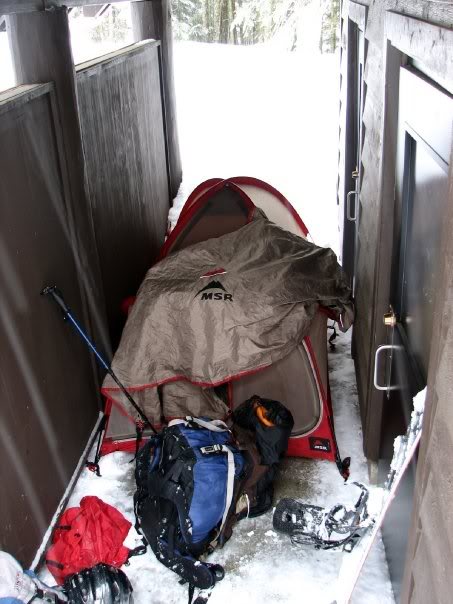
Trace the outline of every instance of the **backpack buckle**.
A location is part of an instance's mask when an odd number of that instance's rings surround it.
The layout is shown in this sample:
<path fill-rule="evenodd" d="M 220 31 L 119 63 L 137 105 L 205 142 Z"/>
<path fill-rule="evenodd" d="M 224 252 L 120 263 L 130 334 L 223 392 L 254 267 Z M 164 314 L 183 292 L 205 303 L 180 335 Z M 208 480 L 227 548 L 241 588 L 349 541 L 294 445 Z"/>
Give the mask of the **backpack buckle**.
<path fill-rule="evenodd" d="M 209 454 L 222 453 L 223 451 L 223 445 L 215 444 L 216 445 L 212 445 L 201 447 L 200 448 L 201 453 L 205 455 Z"/>

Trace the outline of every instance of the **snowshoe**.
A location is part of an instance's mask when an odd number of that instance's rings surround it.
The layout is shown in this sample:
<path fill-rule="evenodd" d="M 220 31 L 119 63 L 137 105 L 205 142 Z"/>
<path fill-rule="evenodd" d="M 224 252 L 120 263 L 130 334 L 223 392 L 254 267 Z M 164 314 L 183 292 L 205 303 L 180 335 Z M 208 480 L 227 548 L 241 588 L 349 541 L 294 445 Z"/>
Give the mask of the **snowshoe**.
<path fill-rule="evenodd" d="M 273 526 L 276 531 L 289 535 L 293 544 L 302 545 L 312 545 L 317 549 L 329 549 L 340 548 L 350 553 L 363 534 L 373 525 L 373 521 L 369 516 L 367 511 L 368 489 L 360 483 L 352 483 L 361 489 L 361 493 L 357 502 L 352 510 L 348 510 L 340 503 L 327 510 L 320 506 L 305 504 L 297 500 L 288 498 L 282 499 L 276 506 L 273 517 Z"/>

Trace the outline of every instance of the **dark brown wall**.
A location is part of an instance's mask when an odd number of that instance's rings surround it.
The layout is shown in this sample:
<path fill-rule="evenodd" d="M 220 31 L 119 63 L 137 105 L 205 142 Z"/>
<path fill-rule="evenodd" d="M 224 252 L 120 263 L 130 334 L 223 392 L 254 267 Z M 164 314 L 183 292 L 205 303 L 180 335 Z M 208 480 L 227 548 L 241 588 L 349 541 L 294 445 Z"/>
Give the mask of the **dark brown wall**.
<path fill-rule="evenodd" d="M 62 178 L 65 168 L 57 138 L 60 132 L 54 92 L 51 85 L 22 87 L 0 95 L 0 399 L 0 485 L 0 548 L 10 552 L 26 564 L 30 563 L 65 490 L 93 428 L 99 410 L 94 375 L 84 346 L 63 321 L 61 315 L 50 301 L 39 296 L 43 285 L 57 283 L 62 288 L 75 313 L 80 317 L 83 309 L 74 257 L 74 235 Z"/>
<path fill-rule="evenodd" d="M 439 81 L 453 86 L 453 68 L 450 43 L 446 42 L 445 28 L 453 30 L 453 6 L 449 3 L 384 0 L 371 2 L 360 0 L 369 7 L 365 31 L 368 44 L 365 72 L 366 94 L 363 116 L 365 131 L 362 149 L 359 243 L 356 298 L 357 316 L 353 336 L 359 393 L 364 430 L 364 449 L 371 461 L 379 458 L 379 439 L 384 398 L 373 386 L 374 355 L 377 346 L 386 343 L 382 317 L 388 306 L 390 283 L 390 267 L 392 255 L 396 139 L 399 67 L 410 57 L 420 60 Z M 451 503 L 453 499 L 453 471 L 450 461 L 453 456 L 453 419 L 451 400 L 453 384 L 453 317 L 452 313 L 453 269 L 453 201 L 452 176 L 450 172 L 450 192 L 443 233 L 443 263 L 439 270 L 442 276 L 435 313 L 429 368 L 427 409 L 417 471 L 414 505 L 406 565 L 406 572 L 401 601 L 416 603 L 450 603 L 453 587 L 450 569 L 453 562 L 453 517 Z M 349 0 L 343 3 L 343 24 L 347 23 L 348 16 L 357 17 L 357 4 Z M 340 184 L 344 177 L 344 146 L 348 140 L 348 133 L 343 133 L 340 143 Z M 389 19 L 390 10 L 419 19 Z M 342 45 L 344 56 L 348 50 L 347 27 L 343 27 Z M 342 100 L 346 98 L 345 85 L 346 63 L 342 60 L 343 80 Z M 345 127 L 346 108 L 342 107 L 342 126 Z"/>
<path fill-rule="evenodd" d="M 50 10 L 8 16 L 8 26 L 17 84 L 53 82 L 55 87 L 55 96 L 61 129 L 62 163 L 64 170 L 62 174 L 65 194 L 68 200 L 68 212 L 72 217 L 75 239 L 73 251 L 78 267 L 78 278 L 83 300 L 83 319 L 87 329 L 100 345 L 108 350 L 110 346 L 106 328 L 103 292 L 99 286 L 100 278 L 100 269 L 96 248 L 92 220 L 84 183 L 84 162 L 77 101 L 77 95 L 70 37 L 67 8 L 54 8 Z M 96 362 L 91 358 L 93 370 L 97 371 Z"/>
<path fill-rule="evenodd" d="M 121 302 L 126 296 L 135 295 L 146 272 L 155 260 L 164 239 L 170 202 L 168 188 L 159 68 L 158 42 L 144 42 L 98 60 L 79 65 L 77 69 L 77 87 L 86 169 L 87 184 L 102 275 L 102 285 L 105 295 L 108 321 L 113 345 L 117 344 L 125 318 L 120 308 Z"/>
<path fill-rule="evenodd" d="M 453 591 L 453 576 L 451 569 L 453 558 L 453 469 L 451 461 L 453 456 L 453 407 L 452 403 L 453 381 L 453 269 L 453 185 L 451 185 L 449 210 L 444 223 L 444 241 L 438 304 L 436 308 L 428 381 L 429 387 L 426 416 L 423 427 L 424 433 L 419 457 L 413 519 L 408 552 L 408 560 L 402 601 L 414 604 L 426 604 L 428 593 L 431 602 L 450 603 Z"/>
<path fill-rule="evenodd" d="M 4 485 L 0 497 L 0 547 L 14 554 L 25 566 L 30 564 L 76 468 L 99 413 L 99 374 L 92 356 L 52 303 L 38 295 L 44 285 L 57 284 L 77 317 L 107 356 L 110 348 L 104 301 L 104 284 L 113 326 L 122 295 L 133 294 L 163 241 L 169 204 L 168 176 L 162 113 L 163 102 L 157 42 L 142 44 L 84 66 L 76 78 L 71 49 L 66 8 L 12 14 L 8 20 L 17 79 L 24 85 L 0 95 L 0 457 L 0 484 Z M 9 7 L 21 10 L 20 2 Z"/>
<path fill-rule="evenodd" d="M 161 45 L 159 50 L 162 69 L 162 83 L 166 141 L 167 145 L 169 182 L 171 198 L 175 197 L 182 179 L 182 166 L 180 153 L 176 109 L 173 57 L 173 38 L 171 22 L 171 0 L 145 0 L 131 3 L 131 10 L 134 38 L 137 42 L 150 39 L 161 40 Z"/>
<path fill-rule="evenodd" d="M 386 94 L 390 102 L 398 97 L 398 68 L 404 57 L 402 53 L 392 52 L 387 56 L 387 63 L 383 62 L 386 48 L 384 27 L 386 12 L 396 11 L 452 28 L 453 24 L 453 6 L 415 1 L 400 2 L 392 0 L 375 2 L 361 1 L 357 3 L 348 0 L 343 3 L 342 62 L 342 103 L 340 119 L 339 204 L 344 204 L 345 183 L 348 177 L 345 171 L 345 157 L 351 134 L 346 131 L 347 70 L 348 42 L 348 16 L 356 18 L 361 5 L 368 5 L 365 33 L 367 48 L 364 77 L 366 91 L 363 110 L 364 131 L 361 158 L 360 223 L 358 234 L 358 252 L 356 282 L 356 306 L 357 314 L 353 334 L 353 343 L 364 432 L 364 451 L 370 459 L 377 460 L 379 455 L 379 433 L 384 395 L 373 388 L 372 380 L 374 367 L 374 354 L 377 346 L 386 343 L 382 317 L 388 309 L 389 271 L 385 271 L 392 253 L 391 246 L 392 214 L 385 205 L 393 199 L 394 176 L 391 172 L 394 161 L 391 155 L 396 143 L 392 139 L 392 115 L 386 114 L 387 121 L 384 127 L 384 98 Z M 425 57 L 436 57 L 436 53 L 429 48 L 430 40 L 426 46 Z M 386 157 L 383 152 L 385 141 L 387 150 Z M 384 141 L 384 132 L 388 138 Z"/>

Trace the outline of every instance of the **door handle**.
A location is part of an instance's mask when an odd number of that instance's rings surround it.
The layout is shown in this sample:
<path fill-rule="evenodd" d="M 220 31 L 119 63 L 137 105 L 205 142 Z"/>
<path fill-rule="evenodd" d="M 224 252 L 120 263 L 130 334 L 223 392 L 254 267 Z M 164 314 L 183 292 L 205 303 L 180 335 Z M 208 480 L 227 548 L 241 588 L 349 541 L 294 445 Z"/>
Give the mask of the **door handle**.
<path fill-rule="evenodd" d="M 375 352 L 374 367 L 374 380 L 373 378 L 374 387 L 378 390 L 383 391 L 398 390 L 398 386 L 384 385 L 383 386 L 378 384 L 378 372 L 379 366 L 378 362 L 381 352 L 388 350 L 401 350 L 403 346 L 391 345 L 382 345 L 377 348 Z"/>
<path fill-rule="evenodd" d="M 356 222 L 357 218 L 357 213 L 356 211 L 352 217 L 351 212 L 351 201 L 350 201 L 352 196 L 357 196 L 357 191 L 355 190 L 351 190 L 351 191 L 347 193 L 346 200 L 346 216 L 348 220 L 352 222 Z"/>

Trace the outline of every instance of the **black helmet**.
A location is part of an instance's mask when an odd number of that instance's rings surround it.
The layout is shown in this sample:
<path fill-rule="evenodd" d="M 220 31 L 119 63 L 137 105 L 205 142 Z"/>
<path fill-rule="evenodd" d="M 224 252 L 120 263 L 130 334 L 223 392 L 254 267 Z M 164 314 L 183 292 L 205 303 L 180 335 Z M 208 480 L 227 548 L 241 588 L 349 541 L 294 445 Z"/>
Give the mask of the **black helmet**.
<path fill-rule="evenodd" d="M 64 590 L 68 598 L 69 604 L 133 604 L 132 589 L 130 582 L 125 573 L 119 569 L 103 564 L 99 564 L 94 567 L 82 571 L 67 578 L 64 584 Z"/>

